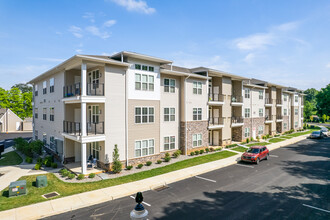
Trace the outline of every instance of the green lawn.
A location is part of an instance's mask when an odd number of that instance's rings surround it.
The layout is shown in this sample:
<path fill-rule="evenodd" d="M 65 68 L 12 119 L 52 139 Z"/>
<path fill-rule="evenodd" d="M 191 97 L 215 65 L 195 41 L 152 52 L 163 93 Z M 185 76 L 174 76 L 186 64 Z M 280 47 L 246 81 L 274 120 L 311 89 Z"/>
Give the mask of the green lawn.
<path fill-rule="evenodd" d="M 250 147 L 253 146 L 262 146 L 270 144 L 267 142 L 256 142 L 258 143 L 254 143 L 246 145 L 246 146 Z"/>
<path fill-rule="evenodd" d="M 41 195 L 55 191 L 61 194 L 57 198 L 102 188 L 118 185 L 125 183 L 132 182 L 178 170 L 189 167 L 205 163 L 222 159 L 236 155 L 237 154 L 232 152 L 226 151 L 216 152 L 218 153 L 209 154 L 204 156 L 194 157 L 193 158 L 181 161 L 162 167 L 157 168 L 150 170 L 137 173 L 112 179 L 104 180 L 95 182 L 85 183 L 69 183 L 63 182 L 57 178 L 54 174 L 47 174 L 48 182 L 48 186 L 44 188 L 37 188 L 34 186 L 35 184 L 36 175 L 32 176 L 25 176 L 20 178 L 20 180 L 27 180 L 27 185 L 28 195 L 19 197 L 14 197 L 8 198 L 8 188 L 7 188 L 1 192 L 0 201 L 0 211 L 6 210 L 19 207 L 24 206 L 35 203 L 46 201 Z"/>
<path fill-rule="evenodd" d="M 0 161 L 0 166 L 4 166 L 17 165 L 23 162 L 23 159 L 14 151 L 7 153 L 2 155 L 2 159 Z"/>
<path fill-rule="evenodd" d="M 290 139 L 294 137 L 291 136 L 280 136 L 280 138 Z"/>
<path fill-rule="evenodd" d="M 230 149 L 236 151 L 240 152 L 244 152 L 248 149 L 240 146 Z"/>
<path fill-rule="evenodd" d="M 267 140 L 271 143 L 277 143 L 285 140 L 286 139 L 277 138 L 274 138 Z"/>

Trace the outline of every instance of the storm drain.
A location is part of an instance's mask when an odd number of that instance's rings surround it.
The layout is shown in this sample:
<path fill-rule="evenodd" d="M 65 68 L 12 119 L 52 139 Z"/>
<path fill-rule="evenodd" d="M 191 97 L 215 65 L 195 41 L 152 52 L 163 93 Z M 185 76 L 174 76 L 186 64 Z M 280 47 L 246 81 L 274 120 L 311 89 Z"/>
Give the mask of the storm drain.
<path fill-rule="evenodd" d="M 158 187 L 153 189 L 154 191 L 159 192 L 169 188 L 169 186 L 165 185 Z"/>
<path fill-rule="evenodd" d="M 51 192 L 53 193 L 50 193 L 42 195 L 43 197 L 47 199 L 55 197 L 59 195 L 60 195 L 60 194 L 56 192 Z"/>

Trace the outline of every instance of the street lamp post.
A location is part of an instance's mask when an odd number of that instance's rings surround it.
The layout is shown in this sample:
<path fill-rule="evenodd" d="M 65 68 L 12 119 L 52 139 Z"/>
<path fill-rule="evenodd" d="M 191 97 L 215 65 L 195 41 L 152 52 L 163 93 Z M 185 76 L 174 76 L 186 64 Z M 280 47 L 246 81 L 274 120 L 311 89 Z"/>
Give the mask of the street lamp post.
<path fill-rule="evenodd" d="M 143 202 L 143 197 L 141 192 L 138 192 L 136 195 L 135 200 L 138 204 L 136 206 L 131 212 L 130 214 L 130 218 L 133 220 L 147 220 L 148 218 L 148 212 L 143 206 L 141 203 Z"/>

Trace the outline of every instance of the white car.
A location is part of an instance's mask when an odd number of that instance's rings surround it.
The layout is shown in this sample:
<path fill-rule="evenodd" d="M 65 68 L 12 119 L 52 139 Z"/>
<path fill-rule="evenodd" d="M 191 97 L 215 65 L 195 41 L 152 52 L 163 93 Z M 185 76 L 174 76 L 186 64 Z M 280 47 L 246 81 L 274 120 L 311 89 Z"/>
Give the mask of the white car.
<path fill-rule="evenodd" d="M 328 137 L 329 136 L 329 132 L 327 128 L 323 128 L 319 131 L 323 134 L 324 137 Z"/>

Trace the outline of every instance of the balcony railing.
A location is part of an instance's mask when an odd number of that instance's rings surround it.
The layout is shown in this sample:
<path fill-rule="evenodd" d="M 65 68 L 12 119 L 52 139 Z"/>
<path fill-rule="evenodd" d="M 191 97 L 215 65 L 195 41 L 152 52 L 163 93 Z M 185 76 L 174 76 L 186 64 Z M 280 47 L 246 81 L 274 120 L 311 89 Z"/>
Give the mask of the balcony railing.
<path fill-rule="evenodd" d="M 243 101 L 243 96 L 231 96 L 231 101 L 235 103 L 242 103 Z"/>
<path fill-rule="evenodd" d="M 81 134 L 81 126 L 80 122 L 75 122 L 63 121 L 63 132 L 66 133 L 74 135 L 76 135 L 80 136 Z"/>
<path fill-rule="evenodd" d="M 224 101 L 224 95 L 220 94 L 212 93 L 214 94 L 209 94 L 209 101 L 222 102 Z"/>
<path fill-rule="evenodd" d="M 243 117 L 239 116 L 235 116 L 231 117 L 231 122 L 232 124 L 239 123 L 243 123 Z"/>
<path fill-rule="evenodd" d="M 64 98 L 68 97 L 77 96 L 81 95 L 81 90 L 80 83 L 74 83 L 76 84 L 65 86 L 63 88 L 63 96 Z"/>
<path fill-rule="evenodd" d="M 273 120 L 273 116 L 271 115 L 265 115 L 265 120 L 268 121 L 272 121 Z"/>
<path fill-rule="evenodd" d="M 95 134 L 94 135 L 100 134 L 104 134 L 104 122 L 92 123 L 94 122 L 88 122 L 87 125 L 87 135 Z"/>
<path fill-rule="evenodd" d="M 223 125 L 224 123 L 224 118 L 220 117 L 213 117 L 209 118 L 209 124 L 212 125 Z"/>
<path fill-rule="evenodd" d="M 276 104 L 278 105 L 282 105 L 283 104 L 282 99 L 276 99 Z"/>
<path fill-rule="evenodd" d="M 265 98 L 265 104 L 272 104 L 273 102 L 273 100 L 269 98 Z"/>
<path fill-rule="evenodd" d="M 87 86 L 87 95 L 94 96 L 104 96 L 104 85 L 103 83 L 93 84 L 92 83 L 88 83 Z"/>
<path fill-rule="evenodd" d="M 283 118 L 283 116 L 281 115 L 276 115 L 276 120 L 282 120 Z"/>

